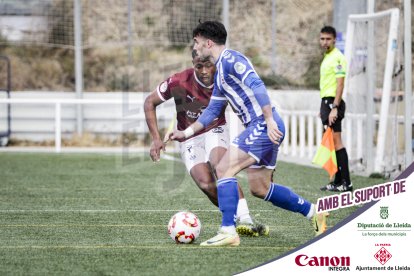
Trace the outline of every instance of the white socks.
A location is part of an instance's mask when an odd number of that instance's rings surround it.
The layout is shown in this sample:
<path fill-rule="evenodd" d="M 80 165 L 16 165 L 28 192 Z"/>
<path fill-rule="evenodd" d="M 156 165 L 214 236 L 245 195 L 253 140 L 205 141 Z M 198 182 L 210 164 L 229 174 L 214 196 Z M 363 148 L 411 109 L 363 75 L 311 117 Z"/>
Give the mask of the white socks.
<path fill-rule="evenodd" d="M 306 218 L 311 219 L 312 219 L 313 215 L 314 217 L 315 211 L 315 205 L 313 204 L 311 204 L 311 207 L 307 215 L 306 214 Z"/>
<path fill-rule="evenodd" d="M 239 199 L 237 209 L 237 218 L 241 224 L 253 224 L 253 222 L 250 216 L 248 207 L 247 202 L 245 198 L 241 198 L 243 199 Z"/>
<path fill-rule="evenodd" d="M 236 234 L 236 230 L 235 226 L 221 226 L 221 232 L 227 233 L 229 234 L 236 235 L 237 233 Z"/>
<path fill-rule="evenodd" d="M 246 199 L 242 198 L 244 199 L 239 199 L 237 209 L 237 215 L 236 213 L 237 218 L 241 224 L 253 224 L 252 218 L 250 216 L 248 207 Z M 234 235 L 236 234 L 236 230 L 235 226 L 221 226 L 221 232 L 228 233 Z"/>

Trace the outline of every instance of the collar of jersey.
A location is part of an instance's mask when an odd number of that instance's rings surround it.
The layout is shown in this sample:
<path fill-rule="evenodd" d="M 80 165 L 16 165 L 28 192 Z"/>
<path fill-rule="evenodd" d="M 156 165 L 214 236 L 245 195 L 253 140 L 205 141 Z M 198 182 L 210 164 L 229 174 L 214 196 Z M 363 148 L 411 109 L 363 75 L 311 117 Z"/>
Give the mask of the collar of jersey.
<path fill-rule="evenodd" d="M 224 53 L 225 52 L 229 49 L 225 48 L 220 54 L 219 58 L 218 59 L 215 64 L 217 67 L 217 65 L 221 60 Z"/>
<path fill-rule="evenodd" d="M 214 84 L 214 83 L 209 86 L 204 85 L 197 77 L 196 72 L 195 74 L 195 70 L 193 73 L 196 80 L 198 84 L 205 88 L 209 88 L 209 89 L 213 88 Z"/>
<path fill-rule="evenodd" d="M 330 55 L 336 51 L 338 49 L 335 47 L 332 49 L 333 50 L 328 53 L 325 53 L 324 56 L 326 56 Z"/>

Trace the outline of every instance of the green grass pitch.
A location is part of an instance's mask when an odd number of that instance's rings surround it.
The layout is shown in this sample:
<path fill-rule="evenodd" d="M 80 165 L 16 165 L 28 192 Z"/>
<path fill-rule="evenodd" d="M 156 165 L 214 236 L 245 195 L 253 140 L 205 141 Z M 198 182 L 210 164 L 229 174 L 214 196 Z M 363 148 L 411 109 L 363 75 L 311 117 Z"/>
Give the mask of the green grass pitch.
<path fill-rule="evenodd" d="M 231 275 L 248 269 L 275 258 L 313 238 L 310 222 L 301 216 L 277 208 L 250 195 L 244 172 L 239 177 L 253 216 L 270 226 L 270 236 L 253 238 L 241 237 L 241 246 L 233 248 L 201 248 L 198 243 L 215 235 L 221 219 L 218 209 L 212 205 L 187 175 L 182 163 L 164 160 L 154 164 L 147 158 L 139 155 L 125 158 L 121 155 L 89 154 L 46 154 L 0 153 L 0 275 L 7 275 Z M 275 178 L 276 182 L 286 185 L 304 197 L 314 202 L 328 193 L 320 192 L 319 187 L 327 182 L 327 173 L 320 169 L 279 162 Z M 202 231 L 200 237 L 193 245 L 176 245 L 167 234 L 167 224 L 171 216 L 179 210 L 190 210 L 198 215 L 202 223 Z M 332 212 L 328 224 L 332 227 L 359 207 L 351 207 Z M 371 179 L 352 175 L 355 188 L 383 183 L 383 179 Z"/>

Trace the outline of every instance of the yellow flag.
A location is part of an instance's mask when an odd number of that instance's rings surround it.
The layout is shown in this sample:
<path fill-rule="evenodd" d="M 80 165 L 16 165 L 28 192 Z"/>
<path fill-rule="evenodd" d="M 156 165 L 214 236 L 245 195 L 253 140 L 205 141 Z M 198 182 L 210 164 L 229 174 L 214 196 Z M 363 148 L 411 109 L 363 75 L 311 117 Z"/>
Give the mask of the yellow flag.
<path fill-rule="evenodd" d="M 336 155 L 333 138 L 333 134 L 332 130 L 329 126 L 324 134 L 322 138 L 321 144 L 318 149 L 312 161 L 312 163 L 316 164 L 320 166 L 326 170 L 331 178 L 338 170 L 337 165 Z"/>

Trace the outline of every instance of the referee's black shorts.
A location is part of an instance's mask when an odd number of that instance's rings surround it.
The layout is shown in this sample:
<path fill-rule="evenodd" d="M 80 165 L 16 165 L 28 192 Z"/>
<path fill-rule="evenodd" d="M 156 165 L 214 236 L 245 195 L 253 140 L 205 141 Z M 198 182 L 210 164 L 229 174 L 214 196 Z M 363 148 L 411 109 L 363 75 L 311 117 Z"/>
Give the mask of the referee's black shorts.
<path fill-rule="evenodd" d="M 331 111 L 333 102 L 335 98 L 333 97 L 324 97 L 326 98 L 322 98 L 321 102 L 320 111 L 321 120 L 323 125 L 329 125 L 329 115 Z M 341 132 L 342 128 L 341 127 L 341 122 L 342 120 L 345 116 L 345 111 L 346 107 L 345 103 L 342 99 L 337 109 L 338 111 L 338 116 L 334 124 L 331 126 L 334 132 Z"/>

